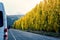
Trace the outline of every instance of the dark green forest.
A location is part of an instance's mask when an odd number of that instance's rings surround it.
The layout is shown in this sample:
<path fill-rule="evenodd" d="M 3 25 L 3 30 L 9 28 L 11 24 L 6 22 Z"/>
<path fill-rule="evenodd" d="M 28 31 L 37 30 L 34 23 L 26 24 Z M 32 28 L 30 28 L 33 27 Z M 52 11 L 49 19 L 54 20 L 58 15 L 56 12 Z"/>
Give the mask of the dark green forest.
<path fill-rule="evenodd" d="M 13 28 L 21 30 L 26 30 L 37 31 L 41 31 L 54 32 L 59 33 L 60 31 L 60 0 L 44 0 L 44 2 L 42 2 L 42 1 L 33 8 L 28 12 L 25 14 L 27 15 L 25 15 L 19 19 L 14 22 L 13 27 Z"/>

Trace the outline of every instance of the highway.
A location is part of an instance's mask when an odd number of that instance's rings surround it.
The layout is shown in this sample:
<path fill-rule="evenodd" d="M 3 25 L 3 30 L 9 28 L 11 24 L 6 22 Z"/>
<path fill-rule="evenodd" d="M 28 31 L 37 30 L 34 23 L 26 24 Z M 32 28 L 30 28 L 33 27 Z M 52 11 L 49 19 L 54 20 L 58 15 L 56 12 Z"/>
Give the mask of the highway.
<path fill-rule="evenodd" d="M 11 29 L 9 29 L 8 34 L 8 40 L 60 40 L 60 39 L 52 37 L 40 35 L 38 34 L 31 33 L 19 30 Z"/>

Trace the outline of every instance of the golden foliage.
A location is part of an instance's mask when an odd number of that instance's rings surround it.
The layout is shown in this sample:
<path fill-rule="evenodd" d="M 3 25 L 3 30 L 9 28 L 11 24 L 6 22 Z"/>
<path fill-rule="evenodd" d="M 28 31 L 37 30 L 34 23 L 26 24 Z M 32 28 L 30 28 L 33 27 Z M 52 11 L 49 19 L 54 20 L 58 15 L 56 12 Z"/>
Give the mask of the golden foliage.
<path fill-rule="evenodd" d="M 30 11 L 24 16 L 18 20 L 14 22 L 14 28 L 19 29 L 26 30 L 30 30 L 28 29 L 33 30 L 35 30 L 40 31 L 40 30 L 44 31 L 48 31 L 59 32 L 60 30 L 60 0 L 44 0 L 44 4 L 43 2 L 41 2 L 38 4 Z"/>

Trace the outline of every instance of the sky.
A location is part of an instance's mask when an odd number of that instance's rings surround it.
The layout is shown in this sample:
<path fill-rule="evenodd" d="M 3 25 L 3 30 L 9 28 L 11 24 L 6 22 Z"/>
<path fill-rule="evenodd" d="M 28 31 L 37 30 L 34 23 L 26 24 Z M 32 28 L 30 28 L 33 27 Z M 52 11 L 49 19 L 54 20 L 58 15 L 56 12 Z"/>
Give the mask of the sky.
<path fill-rule="evenodd" d="M 0 2 L 3 2 L 4 4 L 5 11 L 7 15 L 24 15 L 29 11 L 37 5 L 35 4 L 37 4 L 41 1 L 43 0 L 0 0 Z"/>

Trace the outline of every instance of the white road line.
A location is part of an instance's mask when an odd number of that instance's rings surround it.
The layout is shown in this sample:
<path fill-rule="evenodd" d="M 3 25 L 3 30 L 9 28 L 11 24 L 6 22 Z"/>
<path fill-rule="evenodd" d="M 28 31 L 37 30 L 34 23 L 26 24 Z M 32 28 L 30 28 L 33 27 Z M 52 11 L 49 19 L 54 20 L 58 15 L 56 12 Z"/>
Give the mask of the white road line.
<path fill-rule="evenodd" d="M 16 39 L 12 32 L 10 31 L 11 34 L 14 39 L 15 40 L 16 40 Z"/>
<path fill-rule="evenodd" d="M 29 34 L 32 34 L 36 36 L 36 35 L 39 36 L 40 36 L 48 38 L 51 38 L 54 39 L 52 38 L 56 39 L 53 37 L 42 35 L 31 33 Z M 21 30 L 11 29 L 20 33 L 23 32 L 28 33 L 30 32 L 21 31 L 21 32 L 19 31 Z"/>

